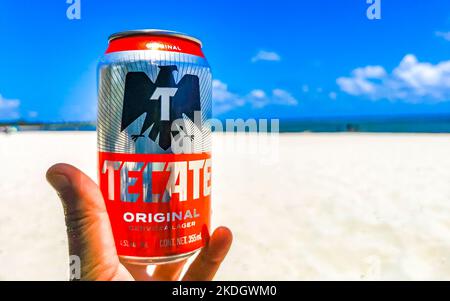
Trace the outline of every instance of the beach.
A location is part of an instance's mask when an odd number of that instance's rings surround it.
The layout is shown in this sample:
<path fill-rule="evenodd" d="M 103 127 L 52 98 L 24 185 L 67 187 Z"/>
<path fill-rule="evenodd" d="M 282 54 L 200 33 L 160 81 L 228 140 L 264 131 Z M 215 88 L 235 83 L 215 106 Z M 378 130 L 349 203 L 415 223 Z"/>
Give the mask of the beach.
<path fill-rule="evenodd" d="M 372 134 L 352 133 L 318 134 L 313 133 L 281 134 L 277 137 L 263 137 L 253 134 L 213 134 L 213 226 L 226 225 L 234 232 L 234 243 L 215 280 L 450 280 L 450 134 Z M 21 132 L 0 136 L 0 158 L 2 173 L 0 184 L 0 280 L 68 280 L 68 254 L 63 211 L 57 196 L 45 180 L 45 172 L 53 163 L 64 162 L 73 164 L 96 180 L 96 132 Z"/>

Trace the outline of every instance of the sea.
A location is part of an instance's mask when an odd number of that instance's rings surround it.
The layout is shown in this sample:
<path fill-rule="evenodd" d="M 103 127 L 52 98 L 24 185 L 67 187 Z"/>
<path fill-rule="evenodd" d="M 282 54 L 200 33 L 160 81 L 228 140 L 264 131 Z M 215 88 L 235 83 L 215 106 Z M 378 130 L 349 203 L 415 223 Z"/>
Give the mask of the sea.
<path fill-rule="evenodd" d="M 440 115 L 436 116 L 374 116 L 319 118 L 310 118 L 279 120 L 279 132 L 284 133 L 307 132 L 370 132 L 393 133 L 450 133 L 450 115 Z M 96 126 L 95 122 L 77 122 L 43 123 L 31 123 L 20 121 L 22 122 L 6 122 L 0 123 L 0 132 L 33 131 L 96 131 Z M 247 129 L 236 130 L 237 131 L 246 131 Z"/>

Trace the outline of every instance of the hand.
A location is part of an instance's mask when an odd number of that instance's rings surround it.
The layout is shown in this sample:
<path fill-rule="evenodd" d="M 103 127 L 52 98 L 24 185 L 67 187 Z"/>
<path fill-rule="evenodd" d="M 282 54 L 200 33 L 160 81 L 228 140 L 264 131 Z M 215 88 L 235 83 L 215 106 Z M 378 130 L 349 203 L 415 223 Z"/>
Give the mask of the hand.
<path fill-rule="evenodd" d="M 46 177 L 50 184 L 54 187 L 62 201 L 65 215 L 70 255 L 79 255 L 81 263 L 81 280 L 178 280 L 186 260 L 179 262 L 156 266 L 153 276 L 149 276 L 146 271 L 146 266 L 121 263 L 117 254 L 109 219 L 101 192 L 95 182 L 77 168 L 67 164 L 56 164 L 47 171 Z M 207 246 L 202 249 L 185 274 L 182 280 L 211 280 L 214 276 L 230 247 L 232 240 L 232 235 L 229 229 L 225 227 L 219 227 L 213 233 Z"/>

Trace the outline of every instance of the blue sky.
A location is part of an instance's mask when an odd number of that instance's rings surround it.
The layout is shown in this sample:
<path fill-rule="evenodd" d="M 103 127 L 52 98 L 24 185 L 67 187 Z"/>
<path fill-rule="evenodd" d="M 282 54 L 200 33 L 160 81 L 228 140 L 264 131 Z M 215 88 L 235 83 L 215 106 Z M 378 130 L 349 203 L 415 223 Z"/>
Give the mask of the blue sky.
<path fill-rule="evenodd" d="M 81 20 L 69 20 L 66 16 L 67 0 L 37 1 L 4 1 L 0 2 L 0 35 L 2 40 L 0 50 L 0 120 L 17 119 L 48 121 L 94 120 L 96 100 L 96 64 L 106 47 L 108 34 L 122 30 L 144 28 L 160 28 L 185 32 L 199 37 L 204 42 L 204 51 L 213 70 L 214 80 L 214 109 L 217 117 L 276 117 L 284 119 L 343 116 L 426 114 L 450 114 L 450 2 L 445 0 L 412 1 L 398 0 L 381 0 L 381 20 L 369 20 L 366 15 L 367 6 L 366 0 L 240 1 L 169 1 L 107 1 L 81 0 Z"/>

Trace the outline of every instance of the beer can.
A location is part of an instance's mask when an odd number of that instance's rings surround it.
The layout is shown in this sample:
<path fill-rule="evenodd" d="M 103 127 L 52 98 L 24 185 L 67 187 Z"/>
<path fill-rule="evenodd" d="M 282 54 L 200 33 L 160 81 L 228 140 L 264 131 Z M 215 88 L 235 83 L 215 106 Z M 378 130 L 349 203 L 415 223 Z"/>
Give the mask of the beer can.
<path fill-rule="evenodd" d="M 209 65 L 202 51 L 202 43 L 197 39 L 178 32 L 159 30 L 134 30 L 114 34 L 109 37 L 108 47 L 98 66 L 98 111 L 97 130 L 99 185 L 103 195 L 110 221 L 117 251 L 122 261 L 138 264 L 154 264 L 171 262 L 187 258 L 205 245 L 209 238 L 211 194 L 211 128 L 209 122 L 211 117 L 212 77 Z"/>

